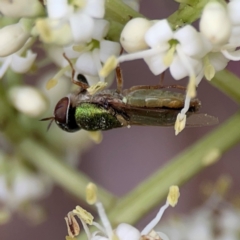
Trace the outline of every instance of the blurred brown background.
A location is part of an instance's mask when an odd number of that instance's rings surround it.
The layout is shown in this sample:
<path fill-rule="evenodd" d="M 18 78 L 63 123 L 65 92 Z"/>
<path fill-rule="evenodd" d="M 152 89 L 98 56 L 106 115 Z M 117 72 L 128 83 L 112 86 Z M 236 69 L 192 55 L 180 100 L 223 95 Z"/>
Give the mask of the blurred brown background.
<path fill-rule="evenodd" d="M 160 167 L 187 147 L 212 130 L 215 127 L 195 128 L 186 129 L 176 137 L 173 128 L 143 127 L 132 127 L 129 129 L 125 128 L 108 131 L 103 133 L 104 137 L 102 143 L 94 146 L 82 156 L 79 168 L 93 179 L 97 183 L 118 196 L 124 195 Z M 0 240 L 31 239 L 40 240 L 64 239 L 67 232 L 65 227 L 64 216 L 78 204 L 78 201 L 56 186 L 50 196 L 41 203 L 47 209 L 48 217 L 46 221 L 39 225 L 33 225 L 28 222 L 17 215 L 15 215 L 11 222 L 0 227 Z M 221 160 L 196 176 L 181 188 L 181 195 L 179 203 L 174 209 L 168 210 L 164 218 L 173 211 L 176 212 L 188 213 L 202 202 L 201 195 L 199 192 L 199 187 L 204 181 L 215 180 L 222 174 L 228 174 L 232 176 L 234 185 L 234 190 L 239 192 L 240 174 L 239 176 L 240 162 L 240 148 L 237 146 L 223 156 Z M 198 96 L 202 102 L 202 112 L 210 114 L 219 118 L 220 124 L 238 110 L 238 106 L 231 100 L 209 84 L 206 80 L 203 80 L 198 89 Z M 149 71 L 143 61 L 122 63 L 125 88 L 139 84 L 155 84 L 159 81 L 159 77 L 154 77 Z M 141 2 L 141 12 L 151 19 L 165 18 L 175 10 L 178 5 L 173 1 L 147 0 Z M 230 64 L 228 68 L 234 72 L 240 74 L 238 65 L 239 63 Z M 142 227 L 144 223 L 148 222 L 156 211 L 146 216 L 138 226 Z M 173 83 L 168 74 L 165 75 L 165 83 L 169 84 Z M 180 84 L 185 85 L 187 81 L 181 81 Z"/>

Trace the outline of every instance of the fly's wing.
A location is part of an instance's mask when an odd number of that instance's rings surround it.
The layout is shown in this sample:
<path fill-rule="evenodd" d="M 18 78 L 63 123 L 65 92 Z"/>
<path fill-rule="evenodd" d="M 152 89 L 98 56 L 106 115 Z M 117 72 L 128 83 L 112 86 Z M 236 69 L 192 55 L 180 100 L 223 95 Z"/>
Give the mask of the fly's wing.
<path fill-rule="evenodd" d="M 162 127 L 174 126 L 177 116 L 180 111 L 180 110 L 175 109 L 153 108 L 141 108 L 125 106 L 126 107 L 122 106 L 122 110 L 129 116 L 129 124 L 131 125 L 154 126 L 164 126 Z M 188 112 L 187 115 L 186 127 L 196 127 L 209 126 L 214 125 L 218 123 L 218 119 L 215 117 L 205 114 L 202 113 Z"/>

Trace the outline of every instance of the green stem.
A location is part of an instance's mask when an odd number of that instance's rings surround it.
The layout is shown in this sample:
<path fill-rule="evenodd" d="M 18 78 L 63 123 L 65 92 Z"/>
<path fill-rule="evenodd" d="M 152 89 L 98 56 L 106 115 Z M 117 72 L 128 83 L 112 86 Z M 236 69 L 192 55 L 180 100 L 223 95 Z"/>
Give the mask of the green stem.
<path fill-rule="evenodd" d="M 140 219 L 153 208 L 158 205 L 160 201 L 166 198 L 170 185 L 181 185 L 191 178 L 197 173 L 216 161 L 220 156 L 235 145 L 240 141 L 240 133 L 239 129 L 240 113 L 237 113 L 221 126 L 207 136 L 198 141 L 198 142 L 173 159 L 149 178 L 142 183 L 126 196 L 119 200 L 117 204 L 108 214 L 112 224 L 115 226 L 120 223 L 125 222 L 132 224 L 136 223 Z"/>
<path fill-rule="evenodd" d="M 125 25 L 130 19 L 138 17 L 144 17 L 143 15 L 135 11 L 127 5 L 122 2 L 124 1 L 118 0 L 106 0 L 105 7 L 106 5 L 106 9 L 105 18 L 108 20 L 114 21 L 122 24 Z"/>
<path fill-rule="evenodd" d="M 240 90 L 239 92 L 240 86 L 240 79 L 235 75 L 229 71 L 228 70 L 224 70 L 219 72 L 218 71 L 215 76 L 210 82 L 210 83 L 223 92 L 239 104 L 240 104 Z"/>
<path fill-rule="evenodd" d="M 27 159 L 28 161 L 51 177 L 54 181 L 65 189 L 74 196 L 80 199 L 85 201 L 85 189 L 88 183 L 92 181 L 91 179 L 84 174 L 79 172 L 79 171 L 72 168 L 63 161 L 63 159 L 60 159 L 51 152 L 44 146 L 40 144 L 32 139 L 26 139 L 20 143 L 17 147 L 17 149 L 22 157 Z M 115 199 L 113 195 L 102 188 L 100 186 L 98 189 L 98 195 L 100 199 L 104 204 L 104 205 L 108 207 L 112 205 Z"/>
<path fill-rule="evenodd" d="M 171 15 L 168 18 L 168 20 L 174 30 L 184 25 L 189 24 L 190 24 L 195 21 L 201 16 L 202 10 L 205 5 L 208 1 L 209 0 L 192 0 L 191 3 L 191 5 L 189 4 L 184 3 L 180 4 L 179 9 Z"/>

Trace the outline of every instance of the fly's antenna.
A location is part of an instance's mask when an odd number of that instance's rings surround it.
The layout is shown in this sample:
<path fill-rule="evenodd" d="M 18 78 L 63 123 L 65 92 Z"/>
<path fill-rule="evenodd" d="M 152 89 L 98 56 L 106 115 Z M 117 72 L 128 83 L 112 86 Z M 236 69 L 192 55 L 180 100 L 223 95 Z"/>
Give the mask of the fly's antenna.
<path fill-rule="evenodd" d="M 68 57 L 67 57 L 65 53 L 63 53 L 63 57 L 66 59 L 70 66 L 72 70 L 72 74 L 71 79 L 72 83 L 73 83 L 79 86 L 79 88 L 80 86 L 82 90 L 85 90 L 89 87 L 88 84 L 84 83 L 85 82 L 79 81 L 74 79 L 75 75 L 75 70 L 72 63 Z"/>
<path fill-rule="evenodd" d="M 48 132 L 52 124 L 55 119 L 55 117 L 50 117 L 46 118 L 40 119 L 40 121 L 46 121 L 50 120 L 49 124 L 48 125 L 47 130 Z"/>

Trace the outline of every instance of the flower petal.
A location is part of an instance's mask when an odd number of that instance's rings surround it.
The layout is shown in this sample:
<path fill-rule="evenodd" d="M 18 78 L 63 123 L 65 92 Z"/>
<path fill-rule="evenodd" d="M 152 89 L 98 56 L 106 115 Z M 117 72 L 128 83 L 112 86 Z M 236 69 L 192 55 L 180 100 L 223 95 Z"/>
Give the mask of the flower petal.
<path fill-rule="evenodd" d="M 68 6 L 68 1 L 66 0 L 57 0 L 59 1 L 53 0 L 48 0 L 47 3 L 47 7 L 48 17 L 51 18 L 55 19 L 58 18 L 62 18 L 66 16 L 72 10 L 70 6 L 69 4 Z"/>
<path fill-rule="evenodd" d="M 2 62 L 1 66 L 0 67 L 0 79 L 3 77 L 8 68 L 11 64 L 12 59 L 12 55 L 9 56 L 4 58 L 0 58 L 0 62 Z"/>
<path fill-rule="evenodd" d="M 28 50 L 26 56 L 27 57 L 22 57 L 16 54 L 13 55 L 12 58 L 11 66 L 12 70 L 18 73 L 24 73 L 28 71 L 31 67 L 33 63 L 37 56 L 37 54 L 32 52 L 31 50 Z"/>
<path fill-rule="evenodd" d="M 121 49 L 121 47 L 119 43 L 111 41 L 106 40 L 102 40 L 100 43 L 100 56 L 101 62 L 105 63 L 109 57 L 113 55 L 115 56 L 119 56 Z"/>
<path fill-rule="evenodd" d="M 236 0 L 233 0 L 229 2 L 227 8 L 228 6 L 228 11 L 230 19 L 234 26 L 235 25 L 240 25 L 240 19 L 239 15 L 240 9 L 240 1 Z"/>
<path fill-rule="evenodd" d="M 82 42 L 87 42 L 91 41 L 93 33 L 94 27 L 94 22 L 92 18 L 85 14 L 77 13 L 73 14 L 72 14 L 69 19 L 71 29 L 74 41 L 77 43 Z"/>
<path fill-rule="evenodd" d="M 86 13 L 92 17 L 97 18 L 103 18 L 105 13 L 105 0 L 88 0 L 84 9 L 83 8 L 84 13 Z"/>
<path fill-rule="evenodd" d="M 229 61 L 229 59 L 227 59 L 221 52 L 217 52 L 215 53 L 209 53 L 209 55 L 208 55 L 210 63 L 212 64 L 215 70 L 216 71 L 220 71 L 224 69 L 227 65 Z"/>
<path fill-rule="evenodd" d="M 168 68 L 169 67 L 165 65 L 163 60 L 164 56 L 164 53 L 160 53 L 162 54 L 152 55 L 154 56 L 144 58 L 144 60 L 154 75 L 156 75 L 160 74 Z"/>
<path fill-rule="evenodd" d="M 237 61 L 239 61 L 240 59 L 240 50 L 233 51 L 227 50 L 223 50 L 221 51 L 224 56 L 230 60 Z"/>
<path fill-rule="evenodd" d="M 77 60 L 75 66 L 76 70 L 80 73 L 89 75 L 94 76 L 98 76 L 98 71 L 93 57 L 92 52 L 88 52 L 81 54 Z"/>
<path fill-rule="evenodd" d="M 178 40 L 180 43 L 182 51 L 187 55 L 193 57 L 199 57 L 199 54 L 201 57 L 203 50 L 204 52 L 204 47 L 202 42 L 202 38 L 201 38 L 199 33 L 195 30 L 195 28 L 189 25 L 186 25 L 186 26 L 178 30 L 174 33 L 174 38 Z"/>
<path fill-rule="evenodd" d="M 202 66 L 201 63 L 201 61 L 185 56 L 187 60 L 187 65 L 186 67 L 186 63 L 182 61 L 182 59 L 177 55 L 176 55 L 173 60 L 172 64 L 170 66 L 170 71 L 172 76 L 175 80 L 179 80 L 183 78 L 191 75 L 189 69 L 190 68 L 193 73 L 197 74 L 200 70 Z"/>
<path fill-rule="evenodd" d="M 165 19 L 157 22 L 146 32 L 145 36 L 145 40 L 148 45 L 153 48 L 153 47 L 157 47 L 165 49 L 167 49 L 167 47 L 169 47 L 168 41 L 172 39 L 173 37 L 173 32 L 167 20 Z"/>
<path fill-rule="evenodd" d="M 97 40 L 100 41 L 106 36 L 109 29 L 109 22 L 107 20 L 103 19 L 94 19 L 94 28 L 92 38 Z"/>

